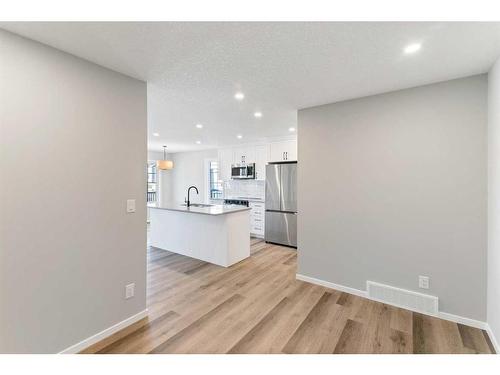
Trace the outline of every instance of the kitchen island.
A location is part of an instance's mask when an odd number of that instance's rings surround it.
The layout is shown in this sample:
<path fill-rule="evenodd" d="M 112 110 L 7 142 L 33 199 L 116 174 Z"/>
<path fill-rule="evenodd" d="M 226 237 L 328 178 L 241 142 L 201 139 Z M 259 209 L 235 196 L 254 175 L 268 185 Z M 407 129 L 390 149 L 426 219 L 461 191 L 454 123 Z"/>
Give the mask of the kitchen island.
<path fill-rule="evenodd" d="M 250 208 L 236 205 L 207 205 L 203 207 L 174 204 L 150 206 L 150 238 L 151 246 L 161 249 L 198 259 L 225 267 L 230 266 L 250 256 Z"/>

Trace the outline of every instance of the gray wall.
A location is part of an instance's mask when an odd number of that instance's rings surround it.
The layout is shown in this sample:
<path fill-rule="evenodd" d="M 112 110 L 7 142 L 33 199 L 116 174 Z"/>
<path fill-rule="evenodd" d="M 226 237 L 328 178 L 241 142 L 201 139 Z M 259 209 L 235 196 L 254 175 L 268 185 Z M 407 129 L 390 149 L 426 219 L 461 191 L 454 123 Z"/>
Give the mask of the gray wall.
<path fill-rule="evenodd" d="M 438 296 L 441 311 L 486 321 L 487 182 L 486 176 L 487 78 L 482 75 L 307 109 L 299 111 L 298 179 L 299 209 L 298 237 L 299 247 L 297 273 L 365 291 L 367 279 Z M 418 275 L 430 276 L 430 290 L 418 289 Z"/>
<path fill-rule="evenodd" d="M 161 151 L 152 151 L 148 150 L 148 161 L 161 160 L 163 159 L 163 152 Z M 170 154 L 167 154 L 167 160 L 168 158 Z"/>
<path fill-rule="evenodd" d="M 40 44 L 0 30 L 0 306 L 0 352 L 52 353 L 60 351 L 109 327 L 145 309 L 146 253 L 145 167 L 146 163 L 146 84 Z M 136 297 L 124 300 L 124 285 L 131 282 L 136 282 Z M 137 213 L 126 214 L 126 199 L 137 199 Z"/>
<path fill-rule="evenodd" d="M 488 78 L 488 86 L 489 90 L 488 95 L 488 288 L 487 319 L 491 329 L 498 341 L 500 338 L 500 192 L 500 85 L 500 60 L 498 60 L 489 73 Z"/>
<path fill-rule="evenodd" d="M 160 172 L 161 198 L 162 202 L 177 203 L 182 203 L 187 195 L 187 190 L 189 186 L 194 185 L 199 189 L 199 196 L 192 189 L 191 202 L 205 202 L 207 194 L 206 179 L 205 162 L 207 158 L 213 158 L 217 159 L 218 155 L 217 150 L 206 150 L 195 152 L 182 152 L 170 154 L 168 156 L 174 163 L 174 169 Z"/>

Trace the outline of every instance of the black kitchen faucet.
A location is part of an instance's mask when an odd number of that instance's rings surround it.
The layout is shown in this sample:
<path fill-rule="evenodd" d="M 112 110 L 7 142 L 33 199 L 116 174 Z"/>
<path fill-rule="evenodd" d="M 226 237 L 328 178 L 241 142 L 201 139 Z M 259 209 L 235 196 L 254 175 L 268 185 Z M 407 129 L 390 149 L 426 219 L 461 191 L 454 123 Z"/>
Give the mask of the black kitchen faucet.
<path fill-rule="evenodd" d="M 198 190 L 196 186 L 190 186 L 188 189 L 187 195 L 187 199 L 186 203 L 188 208 L 190 205 L 190 190 L 194 188 L 195 189 L 197 194 L 199 194 Z"/>

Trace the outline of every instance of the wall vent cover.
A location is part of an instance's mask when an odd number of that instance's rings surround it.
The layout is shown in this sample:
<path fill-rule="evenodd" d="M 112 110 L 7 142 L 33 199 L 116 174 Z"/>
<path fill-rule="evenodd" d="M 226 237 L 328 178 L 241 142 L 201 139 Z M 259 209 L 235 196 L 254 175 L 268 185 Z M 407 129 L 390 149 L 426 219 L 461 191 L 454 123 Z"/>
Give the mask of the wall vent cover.
<path fill-rule="evenodd" d="M 436 315 L 438 314 L 438 297 L 386 285 L 370 281 L 367 281 L 367 288 L 368 298 L 378 301 L 413 311 L 427 314 Z"/>

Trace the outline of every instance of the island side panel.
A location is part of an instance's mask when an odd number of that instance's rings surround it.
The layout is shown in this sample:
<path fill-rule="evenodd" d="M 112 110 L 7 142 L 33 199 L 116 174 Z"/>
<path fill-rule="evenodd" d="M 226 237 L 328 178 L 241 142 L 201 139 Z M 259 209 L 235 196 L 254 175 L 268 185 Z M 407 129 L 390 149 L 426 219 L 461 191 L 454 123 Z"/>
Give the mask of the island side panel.
<path fill-rule="evenodd" d="M 225 224 L 225 215 L 208 215 L 158 209 L 151 209 L 151 228 L 150 233 L 152 246 L 158 248 L 223 266 L 228 266 L 227 252 L 227 240 Z"/>
<path fill-rule="evenodd" d="M 227 245 L 228 251 L 227 258 L 228 262 L 227 265 L 229 266 L 249 257 L 250 255 L 250 211 L 240 211 L 242 212 L 233 213 L 226 215 Z"/>

